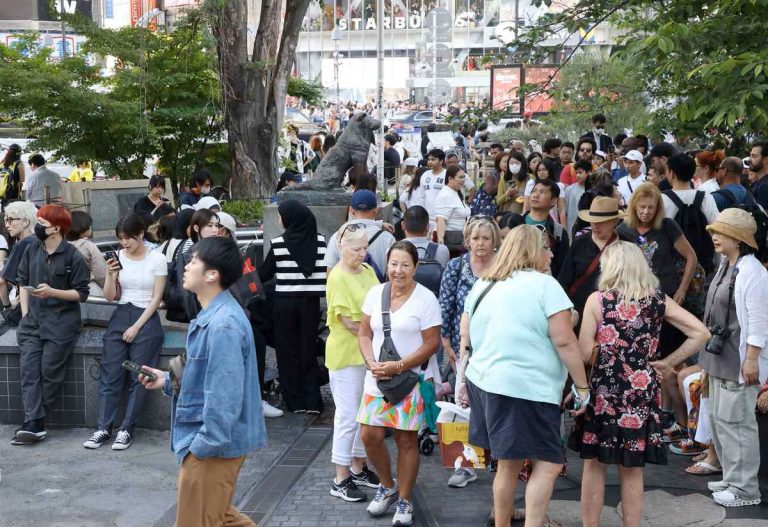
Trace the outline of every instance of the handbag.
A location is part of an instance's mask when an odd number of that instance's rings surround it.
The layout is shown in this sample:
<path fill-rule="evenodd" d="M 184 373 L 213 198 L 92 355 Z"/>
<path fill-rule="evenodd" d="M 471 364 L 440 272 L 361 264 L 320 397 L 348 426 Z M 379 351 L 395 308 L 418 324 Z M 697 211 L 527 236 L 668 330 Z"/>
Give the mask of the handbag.
<path fill-rule="evenodd" d="M 409 395 L 418 381 L 418 375 L 409 369 L 386 379 L 377 380 L 377 385 L 385 400 L 392 405 L 396 405 Z M 381 347 L 378 362 L 400 361 L 401 357 L 397 351 L 391 336 L 390 298 L 391 292 L 391 282 L 384 283 L 381 303 L 384 340 Z M 427 361 L 421 366 L 422 371 L 426 369 Z"/>
<path fill-rule="evenodd" d="M 579 453 L 581 444 L 581 440 L 583 436 L 585 419 L 586 414 L 582 414 L 575 417 L 573 427 L 567 442 L 569 448 Z M 595 344 L 590 357 L 588 366 L 589 366 L 587 381 L 589 384 L 591 381 L 593 372 L 597 359 L 599 351 L 599 345 Z"/>
<path fill-rule="evenodd" d="M 464 236 L 463 231 L 454 230 L 444 232 L 444 243 L 450 251 L 455 252 L 462 252 L 464 249 Z"/>

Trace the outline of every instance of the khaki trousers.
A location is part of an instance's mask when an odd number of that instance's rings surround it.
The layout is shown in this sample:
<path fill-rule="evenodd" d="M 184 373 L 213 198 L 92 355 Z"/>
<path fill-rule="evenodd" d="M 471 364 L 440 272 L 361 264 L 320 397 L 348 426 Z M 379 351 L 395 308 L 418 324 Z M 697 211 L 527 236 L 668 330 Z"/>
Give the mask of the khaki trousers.
<path fill-rule="evenodd" d="M 232 503 L 237 476 L 246 457 L 230 458 L 217 458 L 199 459 L 190 453 L 183 461 L 178 476 L 178 496 L 176 527 L 256 527 L 255 523 L 234 508 Z"/>

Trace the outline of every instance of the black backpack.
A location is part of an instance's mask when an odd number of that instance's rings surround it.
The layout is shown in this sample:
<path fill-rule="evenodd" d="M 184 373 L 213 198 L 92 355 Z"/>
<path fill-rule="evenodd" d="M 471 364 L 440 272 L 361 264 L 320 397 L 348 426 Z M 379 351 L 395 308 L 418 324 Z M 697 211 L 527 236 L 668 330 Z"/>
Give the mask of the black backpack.
<path fill-rule="evenodd" d="M 738 208 L 749 212 L 752 216 L 756 223 L 757 229 L 755 235 L 755 239 L 758 246 L 758 251 L 756 255 L 759 261 L 763 263 L 768 262 L 768 216 L 765 211 L 757 202 L 749 189 L 746 189 L 746 196 L 744 203 L 740 203 L 735 194 L 730 189 L 720 189 L 715 192 L 726 198 L 728 205 L 723 209 L 732 208 Z"/>
<path fill-rule="evenodd" d="M 670 190 L 662 192 L 677 206 L 678 211 L 673 220 L 679 225 L 686 238 L 693 248 L 700 264 L 708 275 L 714 271 L 714 259 L 715 251 L 711 236 L 706 230 L 708 223 L 707 219 L 702 210 L 702 203 L 707 194 L 703 191 L 697 191 L 693 202 L 689 205 L 684 203 L 674 191 Z"/>
<path fill-rule="evenodd" d="M 414 278 L 416 282 L 429 289 L 437 298 L 439 295 L 440 285 L 444 268 L 436 258 L 437 251 L 439 247 L 438 243 L 428 242 L 427 248 L 418 247 L 419 256 L 418 265 Z M 424 253 L 423 257 L 420 255 Z"/>
<path fill-rule="evenodd" d="M 172 261 L 168 265 L 168 274 L 163 295 L 163 300 L 166 310 L 166 318 L 170 321 L 182 323 L 187 323 L 196 317 L 201 308 L 194 294 L 188 291 L 183 288 L 183 279 L 184 269 L 189 260 L 185 256 L 183 249 L 186 240 L 182 240 L 175 249 Z"/>

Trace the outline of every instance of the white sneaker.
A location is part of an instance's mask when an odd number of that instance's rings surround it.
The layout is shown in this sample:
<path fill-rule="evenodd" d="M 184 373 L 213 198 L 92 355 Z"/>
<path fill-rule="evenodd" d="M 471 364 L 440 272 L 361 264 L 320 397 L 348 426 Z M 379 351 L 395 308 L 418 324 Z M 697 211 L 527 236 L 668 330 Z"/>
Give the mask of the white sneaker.
<path fill-rule="evenodd" d="M 117 434 L 116 438 L 112 446 L 112 450 L 125 450 L 129 448 L 132 442 L 132 438 L 130 434 L 125 430 L 120 430 Z"/>
<path fill-rule="evenodd" d="M 397 527 L 404 526 L 413 526 L 413 508 L 411 502 L 405 499 L 401 499 L 397 502 L 396 511 L 393 517 L 392 525 Z"/>
<path fill-rule="evenodd" d="M 262 400 L 262 410 L 264 417 L 271 418 L 281 417 L 285 414 L 282 410 L 270 404 L 266 400 Z"/>
<path fill-rule="evenodd" d="M 720 505 L 727 507 L 738 507 L 755 505 L 759 505 L 761 501 L 759 497 L 751 498 L 735 495 L 730 489 L 721 491 L 713 493 L 713 500 Z"/>
<path fill-rule="evenodd" d="M 453 488 L 462 488 L 466 487 L 468 483 L 478 480 L 477 479 L 476 473 L 463 468 L 459 468 L 449 479 L 447 485 Z"/>
<path fill-rule="evenodd" d="M 388 489 L 381 485 L 378 488 L 374 498 L 367 508 L 367 512 L 374 517 L 380 516 L 387 512 L 390 506 L 398 500 L 399 492 L 396 480 L 392 488 Z"/>

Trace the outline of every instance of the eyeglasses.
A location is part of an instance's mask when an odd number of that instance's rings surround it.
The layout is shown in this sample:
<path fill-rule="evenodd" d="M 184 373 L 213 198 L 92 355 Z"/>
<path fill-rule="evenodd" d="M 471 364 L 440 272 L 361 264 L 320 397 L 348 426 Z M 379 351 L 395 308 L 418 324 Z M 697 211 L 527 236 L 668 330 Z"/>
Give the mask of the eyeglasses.
<path fill-rule="evenodd" d="M 590 148 L 586 149 L 580 148 L 579 151 L 581 153 L 592 153 L 592 149 Z"/>
<path fill-rule="evenodd" d="M 346 233 L 347 232 L 354 232 L 358 230 L 366 228 L 363 224 L 348 223 L 344 229 L 339 237 L 338 243 L 341 243 L 341 241 Z"/>
<path fill-rule="evenodd" d="M 9 224 L 13 222 L 22 219 L 20 218 L 5 217 L 4 219 L 4 223 L 7 224 Z"/>

